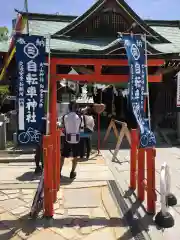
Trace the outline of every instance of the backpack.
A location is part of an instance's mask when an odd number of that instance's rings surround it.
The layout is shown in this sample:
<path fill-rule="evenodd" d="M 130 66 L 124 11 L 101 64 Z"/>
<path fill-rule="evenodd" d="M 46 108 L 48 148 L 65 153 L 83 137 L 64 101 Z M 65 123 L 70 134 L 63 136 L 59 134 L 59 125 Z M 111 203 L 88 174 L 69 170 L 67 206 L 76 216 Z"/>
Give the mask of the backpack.
<path fill-rule="evenodd" d="M 71 112 L 65 115 L 64 114 L 63 121 L 65 129 L 65 134 L 66 142 L 70 143 L 71 144 L 76 144 L 80 142 L 80 135 L 81 121 L 82 121 L 80 117 L 75 113 L 73 112 Z"/>
<path fill-rule="evenodd" d="M 87 121 L 88 123 L 87 118 L 90 117 L 88 118 L 92 118 L 94 117 L 87 115 L 82 116 L 84 117 L 84 132 L 87 133 L 91 133 L 95 130 L 94 129 L 93 130 L 94 126 L 93 127 L 92 129 L 89 125 L 88 127 Z M 93 120 L 94 122 L 94 119 Z"/>

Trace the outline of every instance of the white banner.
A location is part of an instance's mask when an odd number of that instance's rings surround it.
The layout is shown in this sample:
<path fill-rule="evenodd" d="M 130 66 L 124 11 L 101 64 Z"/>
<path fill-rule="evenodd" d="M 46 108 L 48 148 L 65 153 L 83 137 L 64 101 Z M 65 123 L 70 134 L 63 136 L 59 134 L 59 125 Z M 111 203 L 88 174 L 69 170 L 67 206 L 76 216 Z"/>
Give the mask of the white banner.
<path fill-rule="evenodd" d="M 25 130 L 24 114 L 24 98 L 19 98 L 19 111 L 18 118 L 19 122 L 18 120 L 19 124 L 19 130 L 23 130 L 21 131 Z"/>

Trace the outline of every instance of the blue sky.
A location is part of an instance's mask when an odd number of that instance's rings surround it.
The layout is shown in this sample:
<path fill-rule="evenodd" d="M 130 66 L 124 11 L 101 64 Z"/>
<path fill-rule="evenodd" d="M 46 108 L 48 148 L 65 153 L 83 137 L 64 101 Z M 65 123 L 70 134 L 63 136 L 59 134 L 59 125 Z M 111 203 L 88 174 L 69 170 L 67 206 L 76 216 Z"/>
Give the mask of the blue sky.
<path fill-rule="evenodd" d="M 140 17 L 148 19 L 178 20 L 180 20 L 180 0 L 149 0 L 151 1 L 143 0 L 125 0 L 136 12 Z M 49 13 L 55 13 L 59 12 L 61 14 L 80 15 L 90 7 L 96 0 L 28 0 L 29 10 L 30 12 Z M 0 12 L 0 26 L 6 26 L 11 27 L 11 19 L 15 16 L 14 9 L 15 8 L 22 10 L 24 9 L 24 0 L 7 0 L 5 4 L 1 5 Z"/>

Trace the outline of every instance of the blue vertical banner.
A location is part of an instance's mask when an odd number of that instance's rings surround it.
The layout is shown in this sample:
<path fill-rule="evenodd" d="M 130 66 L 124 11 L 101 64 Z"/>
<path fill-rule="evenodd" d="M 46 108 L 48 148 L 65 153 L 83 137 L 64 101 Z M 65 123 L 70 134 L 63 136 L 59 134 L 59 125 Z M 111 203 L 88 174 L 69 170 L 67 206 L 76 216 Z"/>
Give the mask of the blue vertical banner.
<path fill-rule="evenodd" d="M 45 69 L 45 54 L 46 42 L 44 37 L 40 36 L 20 35 L 16 37 L 16 51 L 17 77 L 17 87 L 18 85 L 17 94 L 18 122 L 18 143 L 21 144 L 26 145 L 39 143 L 41 135 L 42 129 L 42 120 L 45 115 L 45 97 L 44 90 L 46 89 L 47 81 Z"/>
<path fill-rule="evenodd" d="M 145 94 L 147 91 L 146 87 L 147 85 L 146 63 L 145 48 L 145 42 L 141 35 L 134 35 L 128 34 L 130 35 L 124 35 L 120 37 L 120 41 L 124 41 L 124 46 L 126 50 L 130 70 L 129 89 L 129 101 L 132 108 L 132 111 L 135 117 L 140 130 L 140 147 L 145 148 L 155 146 L 156 142 L 155 136 L 154 134 L 150 129 L 148 118 L 147 120 L 144 109 L 145 99 Z"/>

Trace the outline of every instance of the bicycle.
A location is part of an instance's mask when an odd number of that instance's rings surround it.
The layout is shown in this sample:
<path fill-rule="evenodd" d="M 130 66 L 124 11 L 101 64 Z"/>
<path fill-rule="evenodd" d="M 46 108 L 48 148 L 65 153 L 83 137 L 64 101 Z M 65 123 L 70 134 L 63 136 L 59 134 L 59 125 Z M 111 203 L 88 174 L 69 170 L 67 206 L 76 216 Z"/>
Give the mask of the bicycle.
<path fill-rule="evenodd" d="M 29 142 L 34 142 L 34 141 L 38 143 L 40 142 L 41 133 L 37 130 L 33 129 L 34 128 L 29 127 L 26 132 L 23 132 L 19 134 L 18 138 L 19 142 L 25 144 Z"/>
<path fill-rule="evenodd" d="M 140 139 L 140 145 L 143 147 L 147 147 L 149 145 L 155 145 L 156 144 L 156 140 L 154 134 L 150 132 L 146 135 L 143 135 Z"/>
<path fill-rule="evenodd" d="M 30 217 L 32 218 L 36 218 L 40 212 L 43 208 L 44 196 L 44 170 L 43 170 L 41 178 L 39 182 L 38 187 L 35 194 L 33 202 L 31 208 L 30 213 Z"/>

